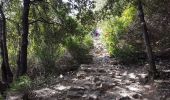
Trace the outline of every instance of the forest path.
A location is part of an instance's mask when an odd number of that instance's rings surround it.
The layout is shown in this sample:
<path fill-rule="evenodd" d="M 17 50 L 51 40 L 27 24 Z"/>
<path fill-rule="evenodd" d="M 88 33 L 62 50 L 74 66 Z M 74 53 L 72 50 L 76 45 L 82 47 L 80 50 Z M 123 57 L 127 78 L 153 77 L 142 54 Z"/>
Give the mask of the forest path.
<path fill-rule="evenodd" d="M 43 88 L 41 88 L 38 90 L 34 90 L 29 93 L 27 98 L 30 98 L 27 100 L 163 100 L 159 94 L 156 94 L 155 89 L 156 91 L 156 85 L 154 84 L 145 84 L 147 85 L 142 84 L 141 77 L 143 77 L 146 75 L 142 72 L 145 72 L 143 66 L 139 67 L 139 65 L 127 66 L 121 65 L 114 59 L 109 57 L 109 54 L 108 54 L 106 49 L 102 43 L 99 38 L 94 38 L 94 48 L 91 52 L 94 57 L 93 59 L 93 63 L 91 64 L 82 64 L 78 70 L 74 72 L 70 72 L 69 74 L 65 75 L 60 75 L 60 77 L 54 79 L 55 83 L 51 84 L 47 87 Z M 9 99 L 12 100 L 19 100 L 17 99 Z"/>
<path fill-rule="evenodd" d="M 142 71 L 136 70 L 136 73 L 135 73 L 124 66 L 117 63 L 115 59 L 111 59 L 106 49 L 103 44 L 98 37 L 94 37 L 94 48 L 91 52 L 94 57 L 93 60 L 93 64 L 82 64 L 78 70 L 78 71 L 72 74 L 73 75 L 60 76 L 58 79 L 58 84 L 55 84 L 47 88 L 45 88 L 42 92 L 42 90 L 43 89 L 34 91 L 37 95 L 39 93 L 34 100 L 37 98 L 41 98 L 45 100 L 121 100 L 140 99 L 144 99 L 143 95 L 148 94 L 153 91 L 150 91 L 152 87 L 147 85 L 140 85 L 139 81 L 139 77 L 136 75 L 143 75 Z M 45 93 L 44 90 L 45 90 L 47 91 Z"/>

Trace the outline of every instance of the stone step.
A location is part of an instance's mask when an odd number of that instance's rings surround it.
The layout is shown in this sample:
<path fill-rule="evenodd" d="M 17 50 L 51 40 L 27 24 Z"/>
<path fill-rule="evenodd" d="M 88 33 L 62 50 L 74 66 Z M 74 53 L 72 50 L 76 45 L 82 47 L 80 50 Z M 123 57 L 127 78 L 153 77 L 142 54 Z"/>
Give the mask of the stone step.
<path fill-rule="evenodd" d="M 68 98 L 72 100 L 78 99 L 83 97 L 81 96 L 83 96 L 85 92 L 85 88 L 84 87 L 80 87 L 76 86 L 78 87 L 72 87 L 68 90 L 67 94 L 67 98 Z"/>

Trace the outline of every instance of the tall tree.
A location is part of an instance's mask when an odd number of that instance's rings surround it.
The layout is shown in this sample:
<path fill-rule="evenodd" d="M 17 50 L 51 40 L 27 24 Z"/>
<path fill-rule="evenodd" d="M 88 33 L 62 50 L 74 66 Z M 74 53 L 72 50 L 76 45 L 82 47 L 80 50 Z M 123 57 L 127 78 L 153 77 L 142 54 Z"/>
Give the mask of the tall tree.
<path fill-rule="evenodd" d="M 2 80 L 7 83 L 11 83 L 13 79 L 13 75 L 9 65 L 8 56 L 8 52 L 6 42 L 6 19 L 3 11 L 3 7 L 4 6 L 0 5 L 0 16 L 1 14 L 0 23 L 0 47 L 1 49 L 2 63 L 1 67 L 2 71 Z"/>
<path fill-rule="evenodd" d="M 149 70 L 149 77 L 154 78 L 156 77 L 156 72 L 157 72 L 155 64 L 153 57 L 152 48 L 150 44 L 150 41 L 147 27 L 144 17 L 144 13 L 142 4 L 141 0 L 138 0 L 138 7 L 139 17 L 141 22 L 143 33 L 144 42 L 146 46 L 146 50 L 147 54 L 150 67 Z"/>
<path fill-rule="evenodd" d="M 18 63 L 18 67 L 17 76 L 20 76 L 26 74 L 27 70 L 27 52 L 28 42 L 29 26 L 29 19 L 28 19 L 30 7 L 30 0 L 23 0 L 23 5 L 22 20 L 22 27 L 21 42 L 21 47 L 19 51 Z"/>

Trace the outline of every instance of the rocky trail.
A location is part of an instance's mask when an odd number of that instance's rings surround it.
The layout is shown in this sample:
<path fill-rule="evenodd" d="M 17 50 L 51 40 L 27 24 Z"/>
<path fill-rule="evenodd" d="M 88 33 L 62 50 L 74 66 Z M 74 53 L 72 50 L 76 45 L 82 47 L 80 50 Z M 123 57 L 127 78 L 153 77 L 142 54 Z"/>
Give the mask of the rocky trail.
<path fill-rule="evenodd" d="M 33 90 L 26 95 L 25 100 L 169 100 L 168 98 L 168 94 L 170 94 L 170 90 L 166 88 L 170 85 L 170 84 L 167 83 L 170 81 L 163 82 L 158 80 L 151 84 L 142 84 L 145 83 L 144 79 L 142 82 L 141 78 L 146 76 L 145 71 L 145 67 L 139 65 L 127 66 L 119 64 L 114 58 L 110 58 L 105 47 L 104 46 L 98 38 L 94 38 L 94 49 L 90 52 L 93 56 L 93 63 L 89 64 L 82 64 L 78 70 L 74 72 L 65 75 L 61 75 L 55 79 L 55 83 L 44 88 L 40 88 L 39 90 Z M 19 100 L 11 97 L 8 99 L 11 100 Z M 163 95 L 165 94 L 163 93 L 164 91 L 167 95 Z M 166 85 L 160 85 L 164 83 Z"/>

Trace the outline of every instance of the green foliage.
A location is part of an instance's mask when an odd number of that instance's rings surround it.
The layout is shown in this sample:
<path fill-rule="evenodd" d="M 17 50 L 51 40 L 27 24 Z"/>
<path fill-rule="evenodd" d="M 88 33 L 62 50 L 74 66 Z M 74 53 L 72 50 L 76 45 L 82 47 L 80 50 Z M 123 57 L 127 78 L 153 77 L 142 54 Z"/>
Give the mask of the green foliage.
<path fill-rule="evenodd" d="M 64 54 L 65 48 L 62 47 L 62 45 L 58 45 L 58 47 L 54 48 L 53 49 L 50 45 L 50 47 L 46 45 L 47 46 L 45 46 L 39 50 L 40 55 L 39 53 L 38 56 L 40 58 L 42 66 L 43 66 L 45 70 L 45 74 L 47 75 L 49 73 L 53 73 L 57 74 L 57 70 L 56 65 L 55 63 L 60 56 L 62 56 L 63 52 Z"/>
<path fill-rule="evenodd" d="M 93 45 L 92 36 L 89 34 L 88 34 L 84 36 L 83 41 L 84 45 L 89 49 L 91 49 L 91 48 Z"/>
<path fill-rule="evenodd" d="M 83 37 L 77 37 L 73 36 L 68 38 L 65 42 L 65 45 L 68 50 L 74 58 L 74 59 L 78 61 L 78 63 L 85 63 L 84 61 L 88 59 L 88 55 L 92 46 L 93 42 L 92 44 L 92 37 L 91 39 L 90 35 L 86 35 Z"/>
<path fill-rule="evenodd" d="M 122 12 L 126 9 L 129 4 L 134 4 L 132 3 L 136 0 L 105 0 L 101 2 L 103 3 L 103 5 L 99 11 L 101 14 L 100 13 L 100 18 L 103 19 L 109 18 L 115 16 L 113 17 L 117 16 L 121 16 Z"/>
<path fill-rule="evenodd" d="M 31 86 L 31 79 L 27 76 L 22 76 L 20 77 L 12 83 L 10 87 L 11 87 L 10 90 L 13 91 L 21 91 L 27 89 Z"/>
<path fill-rule="evenodd" d="M 47 3 L 43 1 L 38 1 L 32 2 L 30 5 L 29 18 L 29 25 L 28 48 L 28 72 L 33 69 L 36 68 L 42 68 L 42 69 L 44 73 L 44 69 L 46 74 L 53 72 L 57 73 L 56 62 L 64 53 L 66 48 L 71 48 L 70 46 L 68 47 L 64 45 L 65 40 L 71 37 L 79 38 L 80 39 L 75 41 L 76 46 L 78 46 L 82 44 L 86 47 L 75 47 L 78 48 L 82 48 L 83 52 L 88 51 L 90 47 L 86 45 L 92 45 L 91 41 L 90 36 L 85 36 L 91 29 L 95 23 L 95 19 L 92 10 L 94 2 L 90 0 L 83 1 L 81 0 L 76 0 L 74 1 L 78 4 L 77 5 L 70 3 L 72 2 L 64 2 L 61 0 L 60 1 L 56 0 L 51 0 Z M 22 5 L 22 1 L 15 0 L 8 2 L 10 3 L 6 5 L 4 12 L 5 10 L 5 15 L 7 19 L 7 42 L 8 52 L 10 65 L 14 71 L 17 67 L 18 51 L 20 47 L 22 30 L 22 10 L 23 6 Z M 79 12 L 76 13 L 74 14 L 70 12 L 75 11 L 75 10 Z M 81 41 L 83 43 L 78 42 L 77 44 L 77 41 Z M 83 38 L 82 41 L 80 38 Z M 73 7 L 77 6 L 77 8 Z"/>
<path fill-rule="evenodd" d="M 134 7 L 130 5 L 128 6 L 127 6 L 125 10 L 124 10 L 119 18 L 118 16 L 108 19 L 110 20 L 105 20 L 101 23 L 100 24 L 99 26 L 103 28 L 104 34 L 103 33 L 102 38 L 105 43 L 109 53 L 111 53 L 109 54 L 115 57 L 122 58 L 123 58 L 123 59 L 131 55 L 131 54 L 134 50 L 134 48 L 130 45 L 126 43 L 127 42 L 122 39 L 124 34 L 126 33 L 128 28 L 133 21 L 135 17 L 136 13 L 136 11 L 135 7 Z"/>

